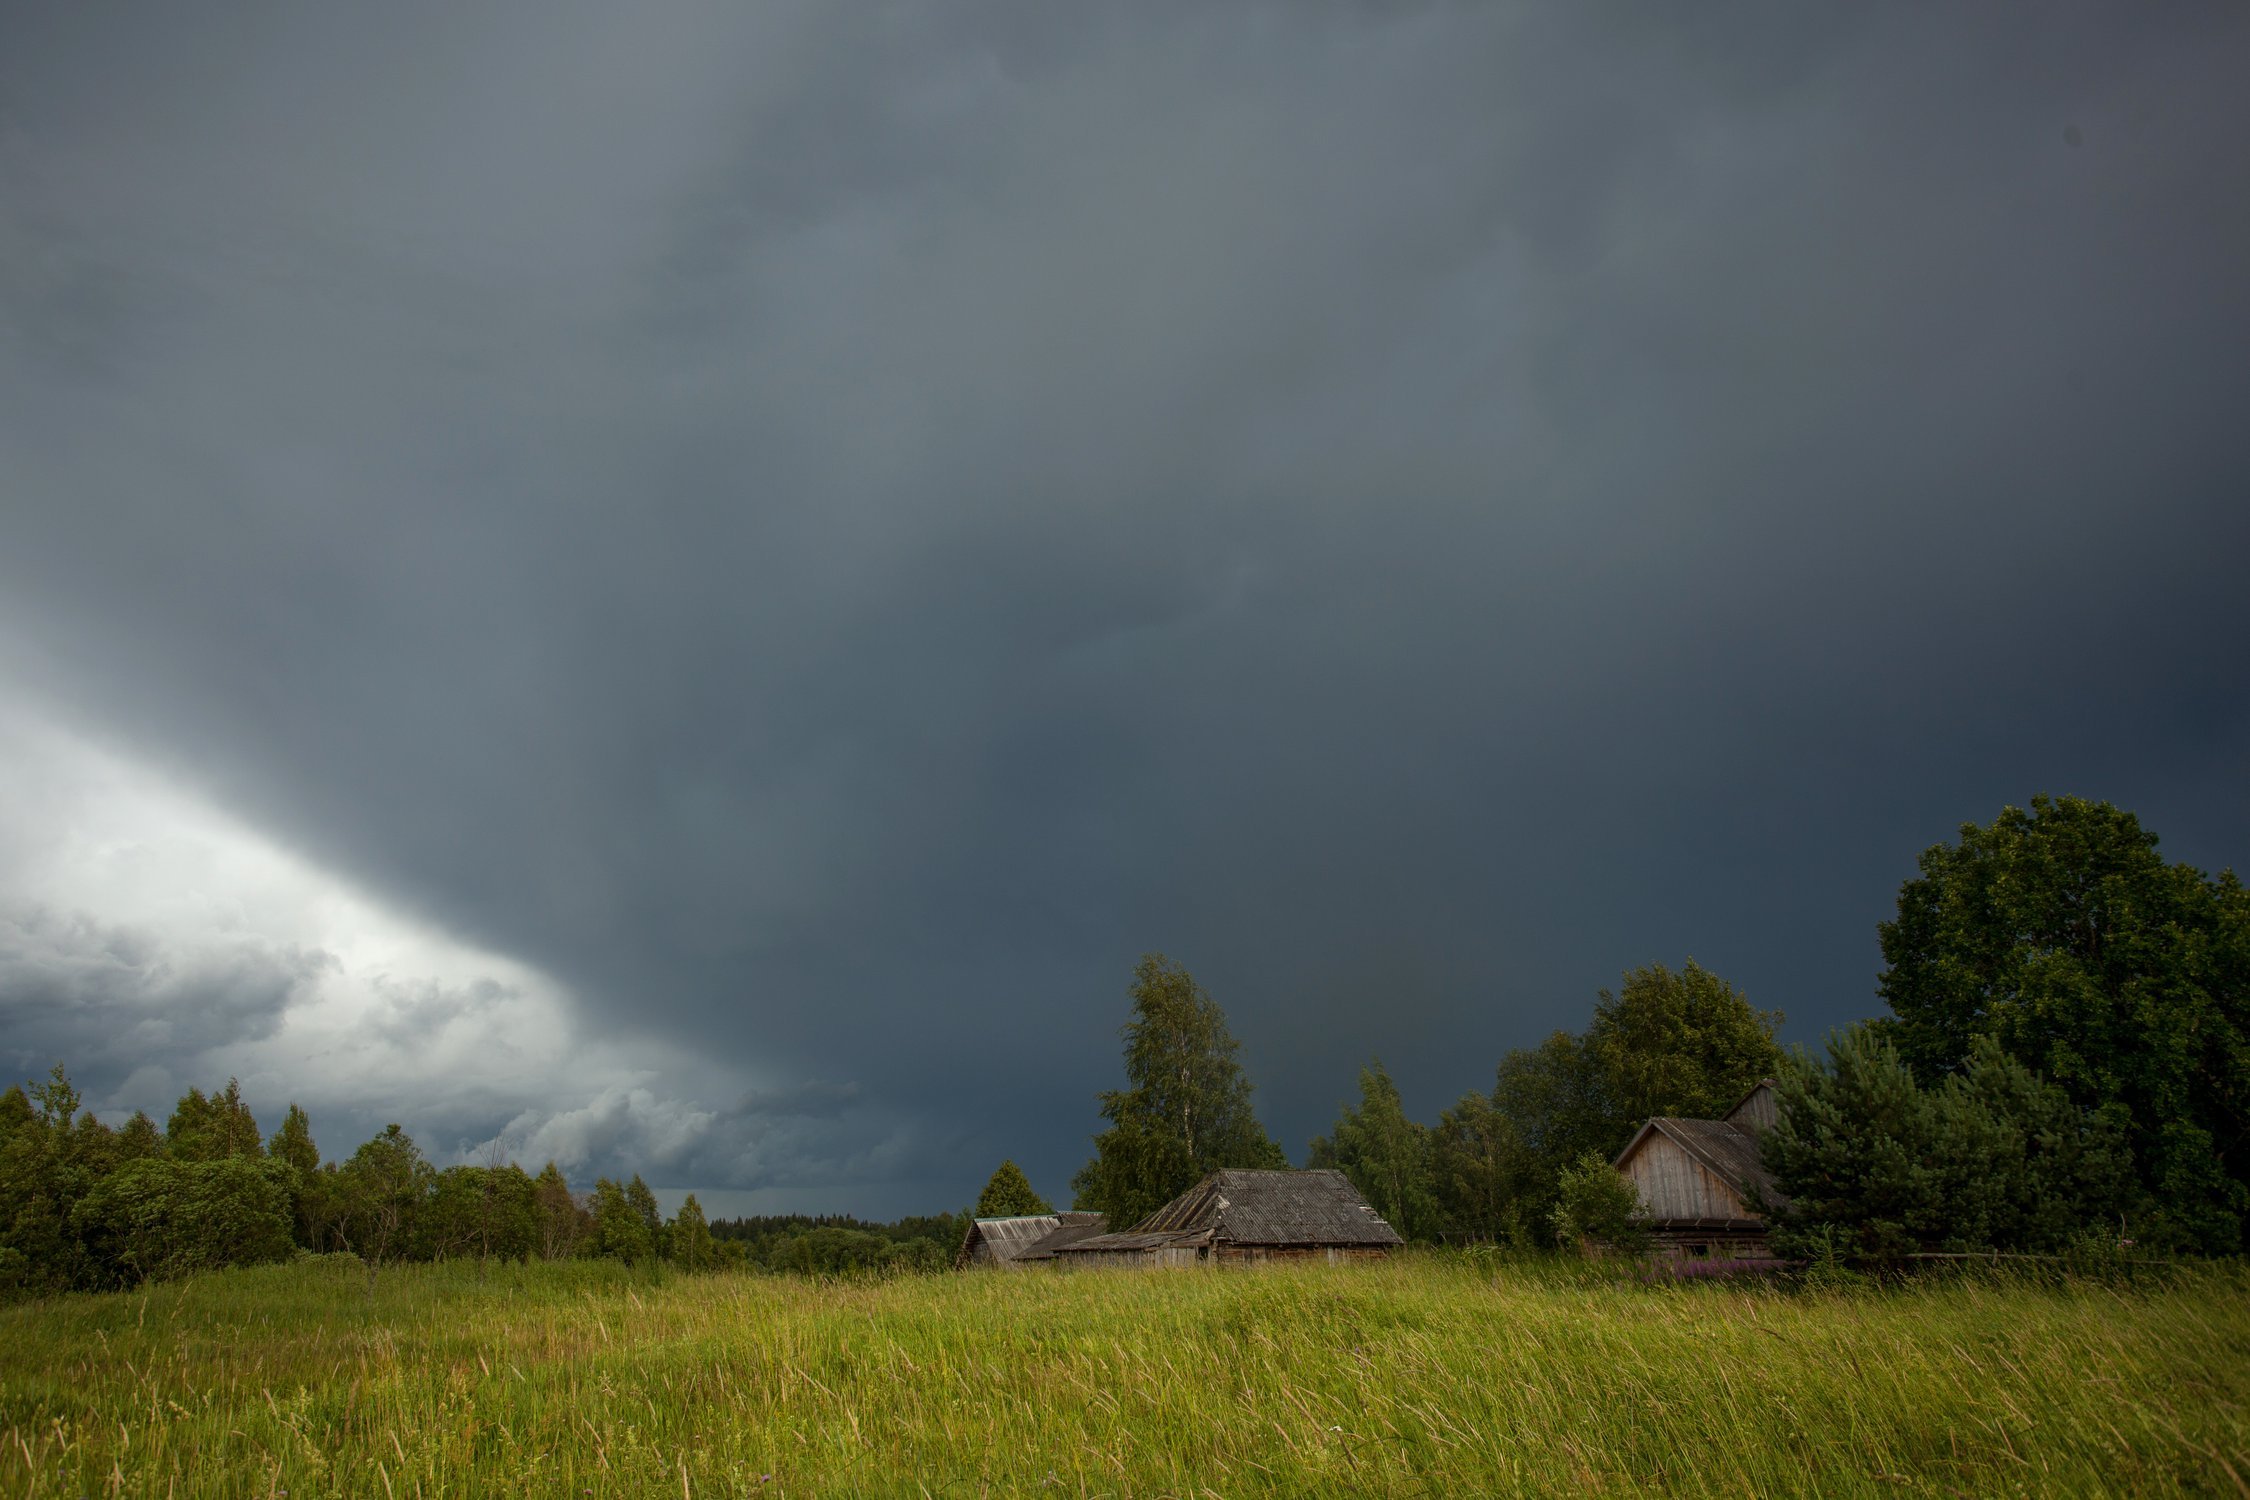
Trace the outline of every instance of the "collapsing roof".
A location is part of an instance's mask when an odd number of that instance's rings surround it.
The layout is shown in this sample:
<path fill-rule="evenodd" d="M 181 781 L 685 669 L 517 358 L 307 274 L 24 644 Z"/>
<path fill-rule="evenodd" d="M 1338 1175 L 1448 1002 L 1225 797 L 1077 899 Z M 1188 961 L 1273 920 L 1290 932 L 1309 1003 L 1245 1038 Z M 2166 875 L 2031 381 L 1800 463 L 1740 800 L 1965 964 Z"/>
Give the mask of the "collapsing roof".
<path fill-rule="evenodd" d="M 971 1221 L 956 1259 L 956 1266 L 983 1265 L 1012 1266 L 1025 1260 L 1051 1258 L 1051 1250 L 1040 1253 L 1050 1237 L 1067 1233 L 1071 1238 L 1100 1233 L 1106 1222 L 1098 1213 L 1067 1212 L 1055 1214 L 978 1218 Z"/>
<path fill-rule="evenodd" d="M 1059 1220 L 1057 1227 L 1023 1250 L 1016 1258 L 1019 1263 L 1052 1260 L 1058 1251 L 1089 1238 L 1100 1235 L 1106 1230 L 1107 1222 L 1103 1214 L 1089 1212 L 1069 1212 L 1056 1216 Z"/>
<path fill-rule="evenodd" d="M 1386 1249 L 1404 1242 L 1341 1172 L 1329 1168 L 1308 1171 L 1228 1169 L 1211 1173 L 1193 1187 L 1125 1231 L 1089 1236 L 1056 1248 L 1059 1256 L 1150 1252 L 1178 1246 L 1206 1245 L 1272 1249 Z"/>

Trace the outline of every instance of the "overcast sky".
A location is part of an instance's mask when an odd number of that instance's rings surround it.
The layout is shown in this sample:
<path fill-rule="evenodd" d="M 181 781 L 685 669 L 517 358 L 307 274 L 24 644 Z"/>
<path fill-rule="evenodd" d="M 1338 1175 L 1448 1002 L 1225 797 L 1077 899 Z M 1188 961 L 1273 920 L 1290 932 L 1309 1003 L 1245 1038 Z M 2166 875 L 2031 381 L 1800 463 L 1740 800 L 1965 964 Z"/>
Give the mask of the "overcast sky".
<path fill-rule="evenodd" d="M 2250 6 L 1639 6 L 1392 3 L 180 6 L 0 1 L 0 1068 L 23 1078 L 63 1058 L 106 1113 L 240 1077 L 268 1127 L 298 1097 L 332 1156 L 397 1118 L 442 1162 L 508 1147 L 745 1206 L 903 1211 L 958 1206 L 1005 1155 L 1054 1195 L 1086 1154 L 1140 952 L 1183 960 L 1228 1010 L 1273 1132 L 1298 1155 L 1379 1052 L 1425 1119 L 1645 962 L 1703 961 L 1808 1040 L 1875 1009 L 1876 931 L 1920 850 L 2043 790 L 2115 800 L 2206 869 L 2250 851 Z"/>

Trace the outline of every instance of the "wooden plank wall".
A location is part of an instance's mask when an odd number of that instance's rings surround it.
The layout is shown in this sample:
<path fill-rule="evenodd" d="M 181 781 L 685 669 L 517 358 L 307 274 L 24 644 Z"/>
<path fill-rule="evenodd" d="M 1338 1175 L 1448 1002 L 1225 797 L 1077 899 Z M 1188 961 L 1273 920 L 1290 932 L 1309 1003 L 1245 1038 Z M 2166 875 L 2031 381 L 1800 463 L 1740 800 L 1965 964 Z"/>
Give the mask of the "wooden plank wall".
<path fill-rule="evenodd" d="M 1670 1138 L 1653 1132 L 1621 1169 L 1636 1183 L 1644 1210 L 1655 1219 L 1749 1218 L 1755 1215 L 1732 1190 Z"/>

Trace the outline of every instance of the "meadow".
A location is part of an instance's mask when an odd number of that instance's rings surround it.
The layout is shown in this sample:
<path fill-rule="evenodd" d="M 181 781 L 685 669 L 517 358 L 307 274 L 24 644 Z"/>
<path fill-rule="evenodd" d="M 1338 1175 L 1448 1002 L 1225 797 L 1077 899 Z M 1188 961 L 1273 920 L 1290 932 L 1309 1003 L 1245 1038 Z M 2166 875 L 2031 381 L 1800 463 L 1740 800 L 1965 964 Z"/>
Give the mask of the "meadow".
<path fill-rule="evenodd" d="M 0 1308 L 0 1493 L 29 1496 L 707 1496 L 916 1495 L 1219 1496 L 1574 1494 L 1905 1496 L 2250 1494 L 2250 1277 L 2239 1266 L 2198 1267 L 2137 1284 L 1974 1277 L 1818 1292 L 1757 1285 L 1645 1284 L 1596 1267 L 1431 1254 L 1375 1266 L 1211 1272 L 980 1273 L 847 1281 L 633 1271 L 613 1264 L 421 1265 L 368 1276 L 340 1257 Z"/>

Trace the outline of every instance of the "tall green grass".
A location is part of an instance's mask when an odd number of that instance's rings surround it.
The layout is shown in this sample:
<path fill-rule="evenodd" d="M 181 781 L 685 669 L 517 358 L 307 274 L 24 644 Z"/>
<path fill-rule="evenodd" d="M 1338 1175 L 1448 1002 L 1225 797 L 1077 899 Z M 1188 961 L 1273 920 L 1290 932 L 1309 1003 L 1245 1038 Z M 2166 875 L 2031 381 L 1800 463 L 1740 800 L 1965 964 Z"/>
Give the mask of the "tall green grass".
<path fill-rule="evenodd" d="M 973 1274 L 834 1284 L 749 1276 L 657 1277 L 601 1265 L 421 1266 L 367 1277 L 334 1261 L 220 1274 L 127 1294 L 69 1297 L 0 1310 L 0 1492 L 38 1496 L 777 1495 L 1969 1495 L 2250 1494 L 2250 1280 L 2237 1268 L 2208 1268 L 2143 1287 L 1957 1279 L 1890 1289 L 1796 1293 L 1758 1286 L 1648 1285 L 1570 1268 L 1411 1255 L 1383 1265 L 1224 1271 Z"/>

